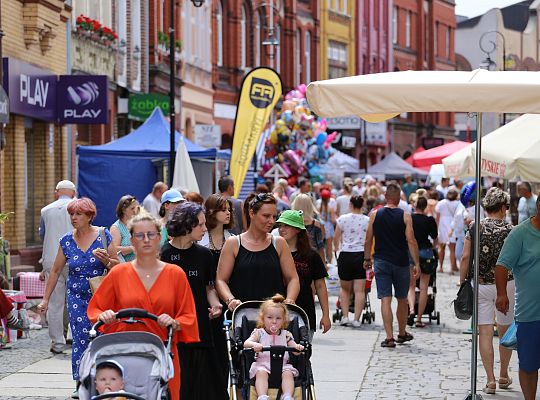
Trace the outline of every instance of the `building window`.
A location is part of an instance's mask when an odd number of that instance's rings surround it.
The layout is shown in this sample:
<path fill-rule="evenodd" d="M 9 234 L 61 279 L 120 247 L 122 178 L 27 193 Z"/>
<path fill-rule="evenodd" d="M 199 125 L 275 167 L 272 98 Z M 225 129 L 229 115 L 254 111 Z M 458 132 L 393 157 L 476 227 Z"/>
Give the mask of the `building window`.
<path fill-rule="evenodd" d="M 408 11 L 406 15 L 406 37 L 405 46 L 408 48 L 412 47 L 411 46 L 411 26 L 412 12 L 410 11 Z"/>
<path fill-rule="evenodd" d="M 260 12 L 256 12 L 255 31 L 254 39 L 255 41 L 255 66 L 260 66 L 261 64 L 261 16 Z"/>
<path fill-rule="evenodd" d="M 342 12 L 347 15 L 348 15 L 348 1 L 346 0 L 342 0 L 343 4 L 342 2 Z"/>
<path fill-rule="evenodd" d="M 275 67 L 277 72 L 280 73 L 281 71 L 281 28 L 279 24 L 277 24 L 276 27 L 275 32 L 275 36 L 279 42 L 278 46 L 274 46 L 275 57 L 276 63 Z"/>
<path fill-rule="evenodd" d="M 311 33 L 308 31 L 306 31 L 305 38 L 304 50 L 305 72 L 305 83 L 308 84 L 311 82 Z"/>
<path fill-rule="evenodd" d="M 394 6 L 393 8 L 392 21 L 392 43 L 397 45 L 398 41 L 398 7 Z"/>
<path fill-rule="evenodd" d="M 244 5 L 241 9 L 240 32 L 240 68 L 246 68 L 247 64 L 247 31 L 246 27 L 247 17 L 247 13 Z"/>
<path fill-rule="evenodd" d="M 450 47 L 451 33 L 451 27 L 447 27 L 446 34 L 446 47 L 445 52 L 447 59 L 450 59 L 451 55 Z"/>
<path fill-rule="evenodd" d="M 218 1 L 216 11 L 216 23 L 217 45 L 217 66 L 223 66 L 223 10 L 221 1 Z"/>
<path fill-rule="evenodd" d="M 301 59 L 301 32 L 299 29 L 296 31 L 295 50 L 295 60 L 294 64 L 295 70 L 295 75 L 296 79 L 295 86 L 300 84 L 301 82 L 301 69 L 302 64 Z"/>
<path fill-rule="evenodd" d="M 346 44 L 334 41 L 329 41 L 328 46 L 328 78 L 330 79 L 342 77 L 347 76 L 347 70 L 348 52 Z"/>

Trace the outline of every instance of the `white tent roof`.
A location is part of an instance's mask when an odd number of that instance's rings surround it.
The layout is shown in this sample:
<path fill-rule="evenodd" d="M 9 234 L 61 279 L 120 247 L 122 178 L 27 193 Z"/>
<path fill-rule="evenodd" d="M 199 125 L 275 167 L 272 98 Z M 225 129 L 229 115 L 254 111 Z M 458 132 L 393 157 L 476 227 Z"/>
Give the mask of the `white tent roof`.
<path fill-rule="evenodd" d="M 348 115 L 357 115 L 370 122 L 379 122 L 393 117 L 403 112 L 459 112 L 540 113 L 540 72 L 524 71 L 497 71 L 475 70 L 473 71 L 409 71 L 382 73 L 347 77 L 310 83 L 307 90 L 307 99 L 312 110 L 321 117 L 336 117 Z"/>
<path fill-rule="evenodd" d="M 395 152 L 391 152 L 382 160 L 376 164 L 368 168 L 368 173 L 371 175 L 400 176 L 409 175 L 414 175 L 423 177 L 427 176 L 427 172 L 413 167 L 395 153 Z"/>
<path fill-rule="evenodd" d="M 355 173 L 359 173 L 363 171 L 359 169 L 359 162 L 357 159 L 337 150 L 335 150 L 334 154 L 328 159 L 327 163 L 322 165 L 323 170 L 339 170 L 342 172 Z"/>
<path fill-rule="evenodd" d="M 494 176 L 509 179 L 517 178 L 528 181 L 540 182 L 540 114 L 525 114 L 520 117 L 490 133 L 482 138 L 482 153 L 481 157 L 482 175 L 487 176 Z M 474 143 L 469 146 L 443 160 L 446 176 L 473 176 L 475 172 L 476 145 Z"/>

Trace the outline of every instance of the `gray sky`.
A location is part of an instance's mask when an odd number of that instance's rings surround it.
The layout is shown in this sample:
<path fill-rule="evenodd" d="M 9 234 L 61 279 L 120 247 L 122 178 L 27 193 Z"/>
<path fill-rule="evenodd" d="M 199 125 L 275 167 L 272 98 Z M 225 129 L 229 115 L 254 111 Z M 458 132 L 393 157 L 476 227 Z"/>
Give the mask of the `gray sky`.
<path fill-rule="evenodd" d="M 520 0 L 455 0 L 456 5 L 455 8 L 455 15 L 463 15 L 469 17 L 474 17 L 483 14 L 489 10 L 493 8 L 499 8 L 504 7 L 508 5 L 513 4 L 520 2 Z"/>

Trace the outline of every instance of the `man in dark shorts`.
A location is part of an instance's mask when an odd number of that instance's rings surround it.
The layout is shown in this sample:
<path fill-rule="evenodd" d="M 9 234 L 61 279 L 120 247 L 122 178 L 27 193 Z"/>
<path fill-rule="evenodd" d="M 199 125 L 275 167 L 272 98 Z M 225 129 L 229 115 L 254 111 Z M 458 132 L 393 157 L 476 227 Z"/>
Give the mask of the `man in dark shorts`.
<path fill-rule="evenodd" d="M 372 247 L 373 239 L 375 239 L 374 266 L 378 297 L 381 301 L 381 309 L 386 338 L 381 344 L 382 347 L 396 347 L 396 342 L 401 344 L 413 339 L 413 336 L 405 331 L 408 312 L 408 306 L 407 297 L 410 280 L 409 260 L 408 253 L 410 252 L 414 265 L 412 273 L 414 277 L 418 277 L 420 270 L 419 265 L 418 248 L 413 229 L 411 215 L 398 207 L 400 199 L 401 188 L 396 183 L 389 183 L 385 194 L 386 206 L 372 212 L 370 218 L 366 236 L 364 268 L 368 269 L 372 264 L 369 251 Z M 393 336 L 393 318 L 391 305 L 392 299 L 392 286 L 398 303 L 396 315 L 398 322 L 399 332 L 395 340 Z"/>
<path fill-rule="evenodd" d="M 521 387 L 525 400 L 534 400 L 536 396 L 538 380 L 538 371 L 540 367 L 540 346 L 538 342 L 540 335 L 540 296 L 538 288 L 540 287 L 540 196 L 536 201 L 537 215 L 526 219 L 513 229 L 506 239 L 498 258 L 495 273 L 495 282 L 497 290 L 496 309 L 505 314 L 509 308 L 509 301 L 506 290 L 508 277 L 508 270 L 512 271 L 515 281 L 515 319 L 517 326 L 517 349 L 519 361 L 519 378 Z"/>

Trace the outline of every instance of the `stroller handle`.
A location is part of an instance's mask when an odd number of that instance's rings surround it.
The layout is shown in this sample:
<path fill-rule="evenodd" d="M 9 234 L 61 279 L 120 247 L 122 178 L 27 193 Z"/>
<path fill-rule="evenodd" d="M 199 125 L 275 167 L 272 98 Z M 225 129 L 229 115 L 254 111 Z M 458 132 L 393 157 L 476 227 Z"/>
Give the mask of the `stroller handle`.
<path fill-rule="evenodd" d="M 129 318 L 136 318 L 149 319 L 155 321 L 159 320 L 157 316 L 143 309 L 135 308 L 126 308 L 118 311 L 115 315 L 117 320 Z M 89 336 L 92 341 L 97 335 L 97 330 L 105 324 L 103 321 L 98 320 L 92 327 L 89 332 Z M 170 354 L 170 347 L 172 342 L 173 330 L 172 324 L 167 327 L 167 335 L 168 339 L 167 346 L 167 350 Z"/>
<path fill-rule="evenodd" d="M 91 400 L 98 400 L 110 398 L 116 398 L 118 397 L 128 399 L 141 400 L 145 400 L 145 398 L 135 394 L 127 392 L 111 392 L 98 395 L 94 396 L 92 396 Z"/>

